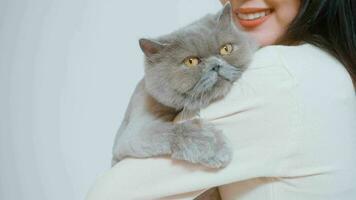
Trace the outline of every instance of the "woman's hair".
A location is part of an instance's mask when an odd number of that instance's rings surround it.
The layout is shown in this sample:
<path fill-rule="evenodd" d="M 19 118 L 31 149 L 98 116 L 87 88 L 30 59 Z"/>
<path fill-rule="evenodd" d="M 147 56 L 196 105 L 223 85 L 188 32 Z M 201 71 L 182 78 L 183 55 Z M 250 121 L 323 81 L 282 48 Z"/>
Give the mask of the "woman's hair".
<path fill-rule="evenodd" d="M 315 45 L 325 50 L 337 58 L 346 68 L 350 74 L 355 87 L 356 85 L 356 0 L 301 0 L 301 4 L 299 12 L 287 31 L 286 36 L 282 39 L 281 43 L 287 44 L 291 45 L 303 41 Z"/>

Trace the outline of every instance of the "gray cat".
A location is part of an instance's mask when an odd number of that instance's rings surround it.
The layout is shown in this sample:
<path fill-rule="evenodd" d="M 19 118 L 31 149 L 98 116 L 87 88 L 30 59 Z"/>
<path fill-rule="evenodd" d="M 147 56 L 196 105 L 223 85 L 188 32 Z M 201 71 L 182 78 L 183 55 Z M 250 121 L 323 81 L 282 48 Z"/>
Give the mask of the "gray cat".
<path fill-rule="evenodd" d="M 257 45 L 244 33 L 235 26 L 232 17 L 231 6 L 228 2 L 220 12 L 214 15 L 208 15 L 187 26 L 172 33 L 153 40 L 147 39 L 140 39 L 139 44 L 145 56 L 145 76 L 138 84 L 132 96 L 123 121 L 117 133 L 113 149 L 113 165 L 125 157 L 137 157 L 141 158 L 164 155 L 169 155 L 175 159 L 188 161 L 194 163 L 199 163 L 211 168 L 225 167 L 232 159 L 232 151 L 222 132 L 209 123 L 200 119 L 192 119 L 176 123 L 172 122 L 190 118 L 199 114 L 199 110 L 206 107 L 210 104 L 223 98 L 229 91 L 234 82 L 240 77 L 250 60 L 254 51 L 257 49 Z"/>

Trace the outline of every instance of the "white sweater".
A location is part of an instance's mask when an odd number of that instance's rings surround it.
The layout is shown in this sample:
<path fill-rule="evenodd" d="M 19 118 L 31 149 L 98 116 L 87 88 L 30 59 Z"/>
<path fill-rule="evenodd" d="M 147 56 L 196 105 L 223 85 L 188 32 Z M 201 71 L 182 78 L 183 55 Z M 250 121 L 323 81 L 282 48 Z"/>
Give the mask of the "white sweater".
<path fill-rule="evenodd" d="M 211 105 L 201 112 L 201 117 L 209 120 L 222 130 L 232 144 L 234 152 L 233 160 L 225 169 L 212 170 L 182 161 L 176 161 L 166 157 L 139 159 L 129 158 L 122 161 L 99 178 L 88 194 L 87 200 L 101 200 L 192 199 L 210 187 L 218 186 L 223 200 L 356 200 L 356 98 L 351 79 L 344 66 L 331 56 L 313 45 L 306 44 L 298 46 L 271 46 L 260 49 L 256 54 L 250 66 L 225 99 Z"/>

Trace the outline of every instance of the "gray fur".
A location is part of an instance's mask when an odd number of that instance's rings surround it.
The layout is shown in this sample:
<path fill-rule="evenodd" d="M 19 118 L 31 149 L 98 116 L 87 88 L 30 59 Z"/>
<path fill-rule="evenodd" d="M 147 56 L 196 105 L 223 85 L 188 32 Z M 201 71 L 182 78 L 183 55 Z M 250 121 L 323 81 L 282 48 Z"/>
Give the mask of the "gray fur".
<path fill-rule="evenodd" d="M 161 45 L 157 53 L 152 55 L 146 56 L 145 71 L 145 81 L 148 92 L 162 103 L 168 106 L 180 109 L 184 108 L 193 109 L 200 109 L 205 107 L 213 101 L 225 96 L 229 90 L 233 81 L 237 80 L 242 73 L 251 56 L 253 49 L 251 42 L 244 33 L 236 28 L 233 24 L 231 17 L 230 6 L 227 6 L 222 14 L 219 11 L 218 15 L 208 15 L 197 21 L 170 34 L 158 38 L 154 40 Z M 189 69 L 183 66 L 182 61 L 189 56 L 198 56 L 203 59 L 198 69 Z M 218 54 L 220 47 L 227 43 L 232 43 L 235 49 L 231 55 L 223 57 Z M 222 66 L 219 79 L 216 73 L 210 70 L 218 64 Z M 204 77 L 209 82 L 203 82 Z M 204 95 L 204 100 L 199 99 Z M 230 80 L 225 82 L 224 78 Z M 214 87 L 215 88 L 208 87 L 209 85 Z"/>
<path fill-rule="evenodd" d="M 230 162 L 232 155 L 231 149 L 222 132 L 207 122 L 195 119 L 176 124 L 172 121 L 177 114 L 198 113 L 200 109 L 204 108 L 213 102 L 221 99 L 229 92 L 233 83 L 241 76 L 257 47 L 246 34 L 236 28 L 232 20 L 231 4 L 227 4 L 220 12 L 214 15 L 208 15 L 187 26 L 167 35 L 154 39 L 140 39 L 140 46 L 145 55 L 145 75 L 143 79 L 138 85 L 132 97 L 123 122 L 116 136 L 113 151 L 113 164 L 127 156 L 143 158 L 162 155 L 171 155 L 172 158 L 201 164 L 214 168 L 224 167 Z M 183 64 L 183 60 L 191 56 L 197 56 L 202 61 L 195 67 L 189 68 Z M 220 48 L 227 43 L 232 44 L 234 49 L 230 55 L 223 56 L 219 54 Z"/>

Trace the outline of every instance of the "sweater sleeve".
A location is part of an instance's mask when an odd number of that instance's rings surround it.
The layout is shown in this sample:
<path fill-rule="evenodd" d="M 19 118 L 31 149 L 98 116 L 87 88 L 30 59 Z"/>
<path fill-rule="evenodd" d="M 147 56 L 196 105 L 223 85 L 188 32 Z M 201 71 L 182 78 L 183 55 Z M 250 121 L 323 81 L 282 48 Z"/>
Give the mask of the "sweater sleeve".
<path fill-rule="evenodd" d="M 230 164 L 222 169 L 208 169 L 203 166 L 182 161 L 173 160 L 168 157 L 159 157 L 143 159 L 127 158 L 120 162 L 98 179 L 88 194 L 87 200 L 148 199 L 192 199 L 207 189 L 216 186 L 259 177 L 275 177 L 288 175 L 287 167 L 290 159 L 294 153 L 295 146 L 293 138 L 299 127 L 299 114 L 294 89 L 296 85 L 295 81 L 279 57 L 274 46 L 261 48 L 255 55 L 253 61 L 243 75 L 234 85 L 230 93 L 224 99 L 213 104 L 201 111 L 201 117 L 211 122 L 225 134 L 233 149 L 233 158 Z"/>

